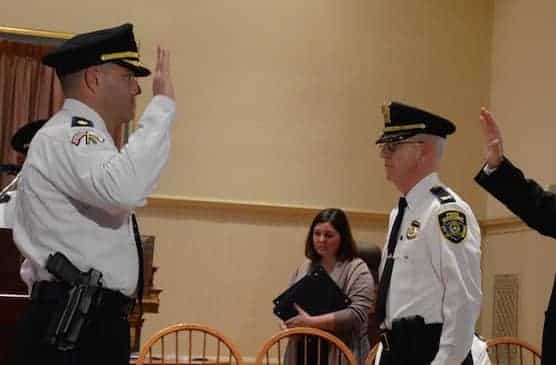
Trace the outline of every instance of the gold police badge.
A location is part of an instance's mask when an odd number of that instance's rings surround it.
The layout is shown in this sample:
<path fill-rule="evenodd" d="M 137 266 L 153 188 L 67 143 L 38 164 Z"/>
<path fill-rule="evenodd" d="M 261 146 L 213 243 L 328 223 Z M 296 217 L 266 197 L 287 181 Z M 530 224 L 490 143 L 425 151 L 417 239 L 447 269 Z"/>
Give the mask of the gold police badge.
<path fill-rule="evenodd" d="M 410 240 L 416 238 L 417 235 L 419 231 L 420 226 L 420 222 L 416 220 L 413 220 L 407 230 L 406 235 L 407 239 Z"/>
<path fill-rule="evenodd" d="M 466 215 L 459 211 L 451 210 L 439 214 L 439 222 L 440 228 L 445 238 L 454 243 L 459 243 L 466 238 L 467 230 Z"/>

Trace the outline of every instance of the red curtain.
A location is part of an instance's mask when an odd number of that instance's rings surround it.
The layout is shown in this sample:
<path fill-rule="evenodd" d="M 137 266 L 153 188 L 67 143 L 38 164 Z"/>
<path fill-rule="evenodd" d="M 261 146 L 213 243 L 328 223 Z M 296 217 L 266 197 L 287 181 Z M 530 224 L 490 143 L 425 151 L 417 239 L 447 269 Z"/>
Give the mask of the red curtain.
<path fill-rule="evenodd" d="M 63 102 L 63 93 L 58 79 L 53 69 L 41 64 L 41 57 L 52 50 L 52 46 L 37 45 L 33 44 L 8 41 L 0 41 L 0 162 L 5 163 L 16 163 L 16 152 L 11 149 L 10 140 L 14 133 L 22 126 L 30 121 L 43 118 L 48 118 L 60 108 Z M 5 180 L 1 180 L 4 186 Z"/>

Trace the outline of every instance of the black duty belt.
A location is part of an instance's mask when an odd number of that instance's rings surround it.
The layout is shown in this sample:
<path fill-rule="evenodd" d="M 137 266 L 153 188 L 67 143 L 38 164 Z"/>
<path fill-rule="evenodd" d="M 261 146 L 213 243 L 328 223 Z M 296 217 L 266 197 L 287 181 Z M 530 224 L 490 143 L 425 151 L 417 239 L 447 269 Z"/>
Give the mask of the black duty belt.
<path fill-rule="evenodd" d="M 385 354 L 406 353 L 408 349 L 405 342 L 409 339 L 416 336 L 420 338 L 418 341 L 420 345 L 418 350 L 421 361 L 420 363 L 428 364 L 435 358 L 438 351 L 442 328 L 442 323 L 434 323 L 432 324 L 425 324 L 422 332 L 418 334 L 408 333 L 397 333 L 396 331 L 388 330 L 382 330 L 379 336 Z M 470 351 L 462 364 L 463 365 L 473 365 L 473 360 Z"/>
<path fill-rule="evenodd" d="M 396 344 L 399 343 L 399 339 L 401 335 L 391 330 L 382 330 L 379 335 L 380 340 L 383 346 L 383 351 L 396 351 Z M 440 336 L 442 329 L 442 323 L 434 323 L 430 324 L 426 324 L 424 328 L 425 331 L 423 335 L 424 336 L 423 341 L 425 343 L 438 344 Z"/>
<path fill-rule="evenodd" d="M 120 315 L 127 316 L 132 309 L 134 302 L 132 298 L 128 297 L 117 291 L 104 288 L 100 288 L 98 304 L 95 311 L 100 314 L 113 315 Z M 71 288 L 68 284 L 58 281 L 40 281 L 34 283 L 31 294 L 31 300 L 39 302 L 57 302 L 63 300 L 65 300 Z"/>

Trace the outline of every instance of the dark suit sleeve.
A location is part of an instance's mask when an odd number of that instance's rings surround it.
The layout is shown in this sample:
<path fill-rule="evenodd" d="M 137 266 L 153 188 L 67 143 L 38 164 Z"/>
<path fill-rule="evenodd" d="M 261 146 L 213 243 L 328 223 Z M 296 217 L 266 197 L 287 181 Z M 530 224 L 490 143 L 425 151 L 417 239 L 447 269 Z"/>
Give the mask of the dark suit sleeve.
<path fill-rule="evenodd" d="M 475 178 L 475 181 L 502 203 L 529 226 L 544 235 L 556 238 L 556 195 L 543 189 L 540 185 L 533 180 L 527 179 L 521 171 L 511 163 L 508 159 L 504 158 L 503 162 L 495 171 L 488 175 L 484 173 L 482 168 Z"/>

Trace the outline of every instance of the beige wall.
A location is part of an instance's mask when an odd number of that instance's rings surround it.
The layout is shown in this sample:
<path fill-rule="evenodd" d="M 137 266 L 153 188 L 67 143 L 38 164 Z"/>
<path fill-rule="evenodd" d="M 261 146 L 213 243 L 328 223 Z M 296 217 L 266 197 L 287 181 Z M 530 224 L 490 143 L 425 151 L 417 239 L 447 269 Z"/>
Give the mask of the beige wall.
<path fill-rule="evenodd" d="M 487 236 L 483 243 L 483 253 L 486 263 L 483 267 L 483 279 L 484 297 L 481 333 L 490 338 L 493 333 L 493 300 L 494 274 L 515 274 L 519 275 L 518 316 L 518 336 L 540 346 L 545 312 L 552 286 L 552 280 L 554 276 L 554 242 L 552 238 L 541 237 L 538 233 L 525 228 L 514 230 L 514 229 L 497 232 Z"/>
<path fill-rule="evenodd" d="M 154 47 L 158 40 L 171 49 L 179 111 L 173 132 L 173 154 L 156 193 L 171 196 L 317 207 L 334 206 L 358 210 L 387 213 L 398 195 L 384 179 L 383 168 L 373 142 L 381 127 L 380 104 L 391 98 L 426 107 L 456 121 L 458 132 L 450 141 L 442 173 L 444 180 L 470 202 L 479 217 L 485 214 L 485 197 L 471 180 L 481 158 L 477 116 L 480 105 L 488 103 L 491 54 L 492 1 L 481 0 L 373 0 L 311 0 L 163 1 L 164 6 L 149 2 L 122 0 L 118 2 L 102 0 L 87 4 L 86 15 L 82 4 L 67 0 L 51 2 L 15 2 L 1 12 L 4 25 L 75 32 L 132 21 L 136 26 L 146 64 L 152 64 Z M 155 262 L 160 267 L 155 284 L 163 290 L 160 314 L 149 316 L 145 329 L 145 336 L 166 325 L 181 321 L 209 323 L 225 330 L 247 356 L 253 356 L 260 343 L 277 328 L 271 312 L 271 299 L 284 288 L 292 272 L 302 259 L 302 247 L 310 217 L 294 218 L 212 209 L 176 209 L 146 208 L 140 211 L 143 233 L 157 235 Z M 377 223 L 355 222 L 356 239 L 382 244 L 385 226 Z M 149 82 L 143 81 L 142 106 L 149 97 Z"/>

